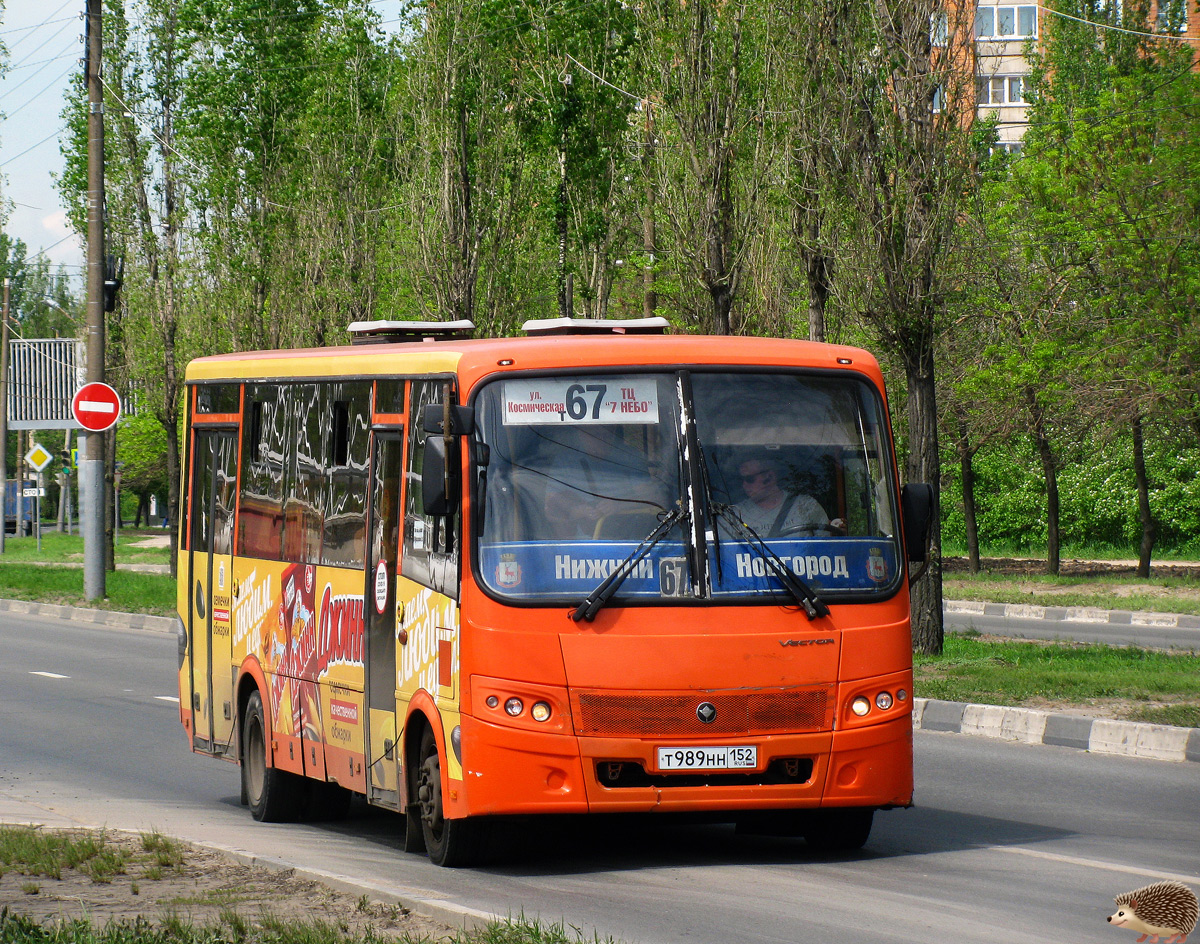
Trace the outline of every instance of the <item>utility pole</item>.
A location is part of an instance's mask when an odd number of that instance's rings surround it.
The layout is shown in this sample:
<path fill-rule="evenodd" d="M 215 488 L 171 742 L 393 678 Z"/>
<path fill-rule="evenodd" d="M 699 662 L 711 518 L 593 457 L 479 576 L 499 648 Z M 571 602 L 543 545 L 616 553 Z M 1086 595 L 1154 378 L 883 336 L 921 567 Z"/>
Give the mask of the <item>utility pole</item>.
<path fill-rule="evenodd" d="M 104 160 L 103 90 L 101 80 L 102 52 L 102 0 L 87 0 L 87 48 L 86 75 L 88 103 L 87 128 L 88 145 L 87 222 L 87 381 L 103 383 L 105 375 L 105 342 L 104 297 L 106 269 L 104 218 L 105 203 Z M 105 597 L 105 567 L 104 432 L 88 431 L 78 465 L 82 531 L 84 539 L 84 594 L 89 602 Z"/>
<path fill-rule="evenodd" d="M 7 482 L 7 468 L 8 410 L 9 336 L 9 314 L 11 278 L 5 276 L 3 284 L 2 326 L 0 326 L 0 512 L 4 516 L 0 523 L 0 553 L 4 553 L 4 546 L 6 530 L 7 504 L 6 486 Z"/>

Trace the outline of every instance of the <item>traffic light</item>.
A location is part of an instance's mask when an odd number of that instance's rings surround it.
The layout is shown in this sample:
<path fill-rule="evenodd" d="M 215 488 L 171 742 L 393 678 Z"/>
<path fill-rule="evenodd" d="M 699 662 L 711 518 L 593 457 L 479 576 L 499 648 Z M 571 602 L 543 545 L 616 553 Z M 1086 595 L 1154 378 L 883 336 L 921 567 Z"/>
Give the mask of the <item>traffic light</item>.
<path fill-rule="evenodd" d="M 113 312 L 116 306 L 117 294 L 123 283 L 124 256 L 107 255 L 105 261 L 105 276 L 103 294 L 104 312 Z"/>

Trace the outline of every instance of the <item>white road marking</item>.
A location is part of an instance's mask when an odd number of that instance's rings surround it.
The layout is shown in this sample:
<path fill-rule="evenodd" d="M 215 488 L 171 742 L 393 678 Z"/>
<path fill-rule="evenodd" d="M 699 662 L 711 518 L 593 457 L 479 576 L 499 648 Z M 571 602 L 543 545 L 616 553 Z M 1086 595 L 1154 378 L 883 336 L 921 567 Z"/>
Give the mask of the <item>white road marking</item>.
<path fill-rule="evenodd" d="M 1152 870 L 1115 863 L 1017 847 L 989 846 L 988 850 L 1026 856 L 1061 863 L 1122 873 L 1161 880 L 1173 880 L 1188 884 L 1195 884 L 1200 881 L 1200 877 Z"/>
<path fill-rule="evenodd" d="M 55 679 L 69 679 L 69 676 L 43 671 L 33 671 L 28 674 L 30 674 Z"/>
<path fill-rule="evenodd" d="M 179 703 L 179 698 L 176 696 L 154 696 L 156 700 L 160 700 L 177 704 Z"/>

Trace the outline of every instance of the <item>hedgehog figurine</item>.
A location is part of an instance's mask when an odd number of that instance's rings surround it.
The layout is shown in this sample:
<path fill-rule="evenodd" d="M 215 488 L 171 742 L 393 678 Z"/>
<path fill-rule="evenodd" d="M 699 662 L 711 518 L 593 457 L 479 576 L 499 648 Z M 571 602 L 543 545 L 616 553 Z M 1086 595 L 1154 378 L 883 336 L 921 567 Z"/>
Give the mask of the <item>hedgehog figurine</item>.
<path fill-rule="evenodd" d="M 1182 944 L 1198 922 L 1198 902 L 1196 894 L 1188 887 L 1178 882 L 1163 881 L 1114 897 L 1119 909 L 1106 920 L 1115 926 L 1128 928 L 1143 935 L 1137 939 L 1137 944 L 1150 940 L 1154 944 L 1158 944 L 1160 938 L 1165 939 L 1165 944 Z"/>

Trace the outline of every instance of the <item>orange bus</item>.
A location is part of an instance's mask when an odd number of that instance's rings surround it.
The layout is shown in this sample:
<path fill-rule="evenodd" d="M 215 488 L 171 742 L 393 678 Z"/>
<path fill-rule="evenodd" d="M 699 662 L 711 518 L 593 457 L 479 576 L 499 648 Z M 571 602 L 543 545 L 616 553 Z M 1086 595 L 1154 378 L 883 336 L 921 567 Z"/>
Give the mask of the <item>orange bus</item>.
<path fill-rule="evenodd" d="M 353 795 L 406 815 L 406 846 L 444 866 L 476 861 L 495 818 L 520 814 L 631 812 L 703 814 L 753 832 L 800 836 L 822 848 L 858 848 L 867 840 L 875 810 L 910 806 L 913 788 L 908 563 L 924 557 L 932 494 L 927 485 L 899 488 L 881 371 L 871 354 L 856 348 L 773 339 L 668 335 L 662 318 L 621 321 L 557 319 L 527 324 L 525 338 L 470 339 L 471 323 L 368 322 L 350 326 L 355 343 L 343 347 L 233 354 L 196 359 L 187 369 L 187 424 L 178 590 L 181 717 L 193 750 L 240 764 L 242 800 L 260 822 L 343 816 Z"/>

